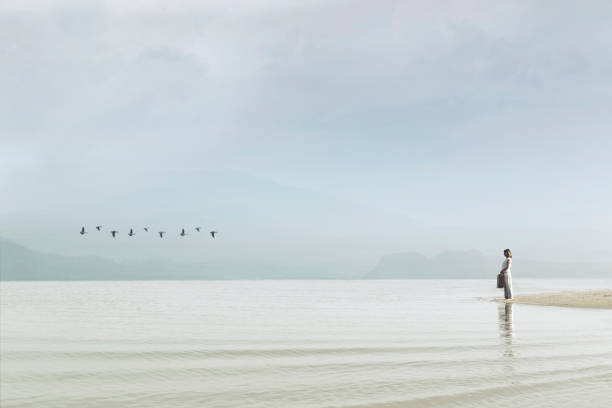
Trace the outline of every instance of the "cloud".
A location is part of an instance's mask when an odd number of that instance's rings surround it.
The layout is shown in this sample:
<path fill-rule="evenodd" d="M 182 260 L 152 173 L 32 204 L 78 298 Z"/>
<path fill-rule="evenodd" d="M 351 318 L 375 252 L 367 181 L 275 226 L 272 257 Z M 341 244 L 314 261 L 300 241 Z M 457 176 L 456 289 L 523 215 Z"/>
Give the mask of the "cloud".
<path fill-rule="evenodd" d="M 0 133 L 0 186 L 11 199 L 0 202 L 0 213 L 9 214 L 19 211 L 73 211 L 167 183 L 180 192 L 189 191 L 191 178 L 219 168 L 222 181 L 208 186 L 219 190 L 224 181 L 233 186 L 233 171 L 319 196 L 351 201 L 435 225 L 476 226 L 518 223 L 525 228 L 555 226 L 560 218 L 574 227 L 601 228 L 612 222 L 603 204 L 612 198 L 603 186 L 611 179 L 609 166 L 611 87 L 608 75 L 612 67 L 609 2 L 591 1 L 588 7 L 569 2 L 411 1 L 341 1 L 139 2 L 102 1 L 89 3 L 59 0 L 34 2 L 4 1 L 0 7 Z M 222 194 L 228 202 L 244 200 L 239 188 Z M 517 221 L 498 220 L 500 212 L 513 211 Z M 502 184 L 509 185 L 510 199 L 503 193 Z"/>

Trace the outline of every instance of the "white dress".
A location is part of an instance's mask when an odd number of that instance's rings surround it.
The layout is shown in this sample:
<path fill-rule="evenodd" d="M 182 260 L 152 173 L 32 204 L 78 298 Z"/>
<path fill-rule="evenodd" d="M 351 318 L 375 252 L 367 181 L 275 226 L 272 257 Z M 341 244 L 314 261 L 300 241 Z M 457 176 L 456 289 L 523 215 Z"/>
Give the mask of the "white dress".
<path fill-rule="evenodd" d="M 508 257 L 502 263 L 502 268 L 501 270 L 504 276 L 504 295 L 505 299 L 512 299 L 513 295 L 512 294 L 512 281 L 511 270 L 512 258 Z"/>

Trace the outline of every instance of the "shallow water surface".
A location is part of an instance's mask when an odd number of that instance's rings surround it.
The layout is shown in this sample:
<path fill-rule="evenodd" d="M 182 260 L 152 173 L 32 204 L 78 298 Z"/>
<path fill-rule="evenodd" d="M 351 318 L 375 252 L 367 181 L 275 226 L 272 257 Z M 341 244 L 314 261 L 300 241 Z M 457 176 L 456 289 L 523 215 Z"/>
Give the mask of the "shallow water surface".
<path fill-rule="evenodd" d="M 477 299 L 502 295 L 492 280 L 407 280 L 399 281 L 235 281 L 105 282 L 1 282 L 0 405 L 4 407 L 392 407 L 514 407 L 518 406 L 541 407 L 612 406 L 612 312 L 608 310 L 564 308 L 501 304 Z M 555 290 L 612 288 L 612 281 L 555 281 Z M 551 291 L 551 281 L 514 279 L 516 293 Z"/>

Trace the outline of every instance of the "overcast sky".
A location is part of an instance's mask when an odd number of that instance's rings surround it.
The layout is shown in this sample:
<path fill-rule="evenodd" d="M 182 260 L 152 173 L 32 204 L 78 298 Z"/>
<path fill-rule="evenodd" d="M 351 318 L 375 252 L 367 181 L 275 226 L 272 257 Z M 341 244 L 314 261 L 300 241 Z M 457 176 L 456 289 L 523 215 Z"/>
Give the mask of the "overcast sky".
<path fill-rule="evenodd" d="M 3 0 L 0 4 L 0 235 L 40 249 L 67 253 L 160 255 L 160 244 L 142 241 L 129 250 L 113 248 L 109 240 L 85 241 L 71 234 L 82 225 L 102 223 L 122 230 L 147 224 L 168 230 L 198 224 L 221 230 L 220 239 L 202 255 L 198 241 L 168 243 L 168 256 L 198 259 L 212 256 L 367 263 L 386 253 L 412 250 L 430 254 L 447 249 L 475 249 L 494 254 L 508 246 L 532 259 L 594 260 L 612 261 L 612 52 L 612 4 L 608 1 L 336 1 L 332 0 L 152 1 L 37 1 Z"/>

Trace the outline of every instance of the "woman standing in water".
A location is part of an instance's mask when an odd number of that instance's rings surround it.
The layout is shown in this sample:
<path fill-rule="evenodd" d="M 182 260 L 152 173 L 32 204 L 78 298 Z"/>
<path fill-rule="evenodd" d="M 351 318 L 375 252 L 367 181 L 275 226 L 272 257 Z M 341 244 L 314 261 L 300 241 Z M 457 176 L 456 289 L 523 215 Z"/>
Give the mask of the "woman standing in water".
<path fill-rule="evenodd" d="M 502 263 L 502 268 L 500 272 L 504 278 L 504 296 L 506 300 L 513 298 L 512 291 L 512 282 L 511 271 L 512 257 L 512 253 L 510 249 L 505 249 L 504 252 L 505 259 Z"/>

